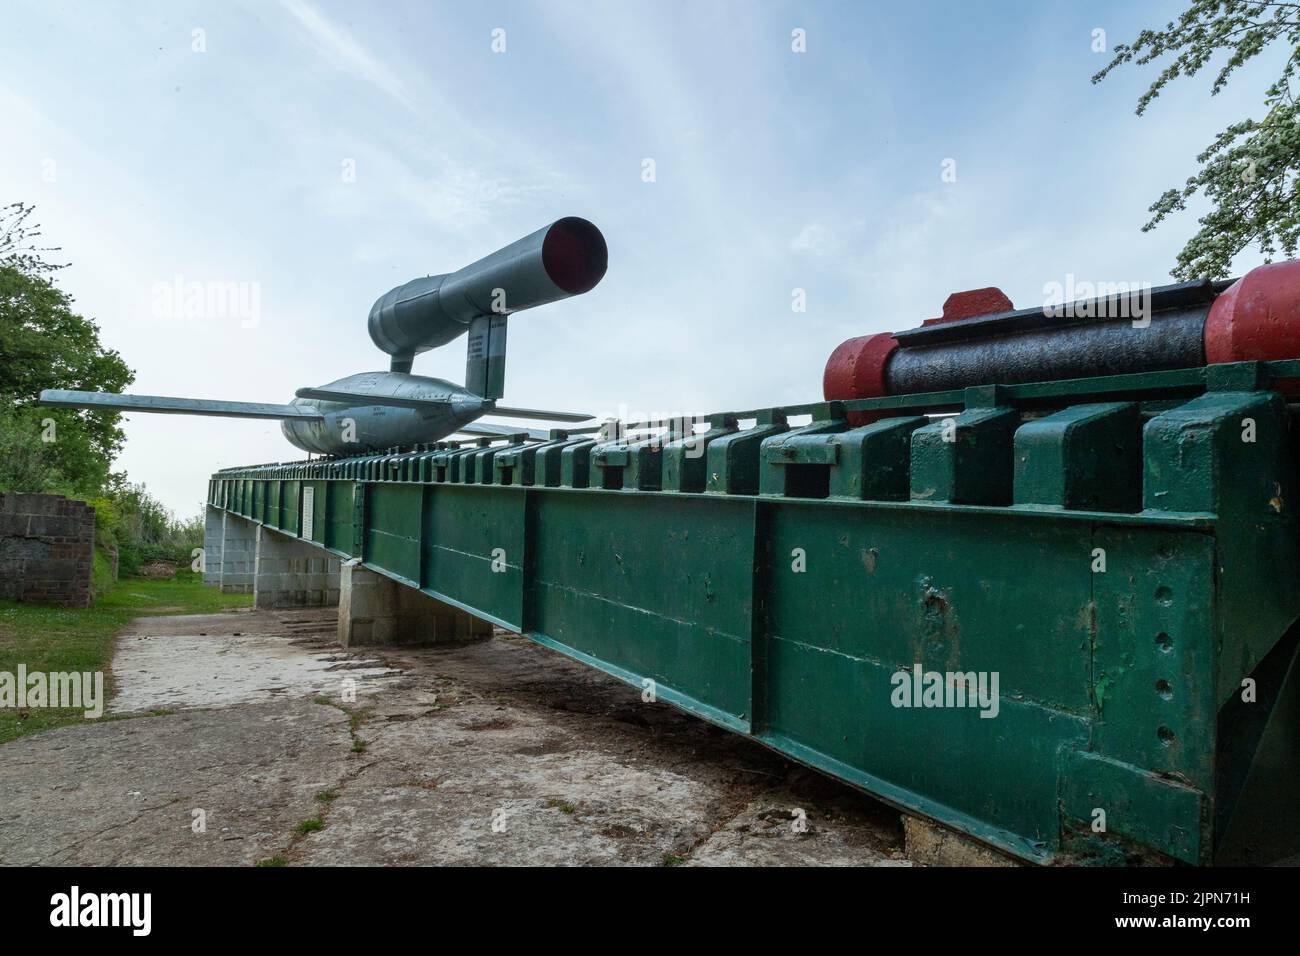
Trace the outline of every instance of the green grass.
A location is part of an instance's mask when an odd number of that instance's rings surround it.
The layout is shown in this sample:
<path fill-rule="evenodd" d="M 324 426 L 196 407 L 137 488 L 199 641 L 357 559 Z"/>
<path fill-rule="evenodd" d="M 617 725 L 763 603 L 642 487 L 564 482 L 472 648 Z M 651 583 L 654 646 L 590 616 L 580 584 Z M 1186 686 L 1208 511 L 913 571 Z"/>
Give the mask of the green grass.
<path fill-rule="evenodd" d="M 92 593 L 97 596 L 104 594 L 111 590 L 116 583 L 112 575 L 112 567 L 109 559 L 101 548 L 95 546 L 92 557 Z"/>
<path fill-rule="evenodd" d="M 105 695 L 111 694 L 111 674 L 109 668 L 114 636 L 134 619 L 146 615 L 211 613 L 251 604 L 251 595 L 222 594 L 218 589 L 201 585 L 201 576 L 184 570 L 171 580 L 122 579 L 114 589 L 96 598 L 91 609 L 64 609 L 0 600 L 0 670 L 16 675 L 19 664 L 24 664 L 28 672 L 105 672 Z M 82 710 L 38 708 L 22 711 L 8 707 L 0 709 L 0 744 L 39 731 L 84 720 Z"/>
<path fill-rule="evenodd" d="M 349 716 L 349 730 L 352 740 L 351 751 L 360 755 L 367 751 L 367 742 L 359 736 L 359 730 L 371 714 L 370 708 L 353 708 L 322 695 L 318 695 L 312 699 L 317 705 L 333 707 Z"/>
<path fill-rule="evenodd" d="M 287 866 L 288 862 L 285 857 L 279 855 L 266 858 L 258 861 L 254 866 L 261 867 L 282 867 Z"/>
<path fill-rule="evenodd" d="M 324 829 L 325 824 L 323 818 L 319 816 L 299 822 L 294 829 L 297 834 L 304 835 Z"/>

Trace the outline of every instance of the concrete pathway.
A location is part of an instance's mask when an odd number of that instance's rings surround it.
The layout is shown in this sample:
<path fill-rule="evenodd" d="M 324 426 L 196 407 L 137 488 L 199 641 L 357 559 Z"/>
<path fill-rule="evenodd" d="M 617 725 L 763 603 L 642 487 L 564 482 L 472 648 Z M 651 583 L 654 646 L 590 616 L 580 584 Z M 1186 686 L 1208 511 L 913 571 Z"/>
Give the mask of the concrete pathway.
<path fill-rule="evenodd" d="M 292 864 L 343 865 L 373 864 L 906 865 L 900 816 L 877 802 L 740 738 L 661 704 L 644 704 L 637 690 L 512 635 L 460 646 L 347 653 L 336 643 L 334 610 L 266 611 L 141 619 L 117 643 L 111 718 L 23 738 L 0 748 L 0 864 L 247 864 L 278 857 Z"/>

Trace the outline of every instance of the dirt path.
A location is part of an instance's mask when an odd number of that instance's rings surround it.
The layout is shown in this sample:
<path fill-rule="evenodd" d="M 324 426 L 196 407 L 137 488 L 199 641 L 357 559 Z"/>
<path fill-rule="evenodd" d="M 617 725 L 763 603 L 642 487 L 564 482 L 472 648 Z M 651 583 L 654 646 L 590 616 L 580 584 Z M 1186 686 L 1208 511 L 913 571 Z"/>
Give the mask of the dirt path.
<path fill-rule="evenodd" d="M 468 645 L 349 654 L 334 643 L 334 610 L 263 612 L 141 619 L 119 640 L 113 666 L 118 691 L 109 709 L 117 718 L 33 735 L 0 748 L 0 864 L 250 864 L 275 857 L 293 864 L 820 864 L 905 865 L 899 816 L 863 795 L 791 763 L 755 744 L 660 704 L 643 704 L 637 690 L 509 634 Z M 794 826 L 800 809 L 807 821 L 805 832 Z"/>

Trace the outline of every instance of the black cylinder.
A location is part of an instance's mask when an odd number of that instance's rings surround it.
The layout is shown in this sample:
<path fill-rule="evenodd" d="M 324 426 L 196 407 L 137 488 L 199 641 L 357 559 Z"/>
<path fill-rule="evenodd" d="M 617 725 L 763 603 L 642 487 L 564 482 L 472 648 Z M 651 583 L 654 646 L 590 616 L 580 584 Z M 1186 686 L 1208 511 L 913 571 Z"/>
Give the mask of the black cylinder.
<path fill-rule="evenodd" d="M 884 373 L 890 395 L 949 390 L 996 381 L 1004 385 L 1191 367 L 1205 365 L 1203 330 L 1208 307 L 1157 312 L 1146 327 L 1135 327 L 1131 319 L 1045 327 L 986 338 L 938 342 L 931 345 L 902 345 L 891 357 Z"/>
<path fill-rule="evenodd" d="M 1206 362 L 1204 330 L 1212 305 L 1226 283 L 1200 280 L 1156 288 L 1138 288 L 1127 294 L 955 320 L 931 322 L 905 332 L 893 333 L 898 346 L 889 357 L 883 375 L 887 395 L 951 390 L 990 383 L 1017 384 L 1203 366 Z"/>

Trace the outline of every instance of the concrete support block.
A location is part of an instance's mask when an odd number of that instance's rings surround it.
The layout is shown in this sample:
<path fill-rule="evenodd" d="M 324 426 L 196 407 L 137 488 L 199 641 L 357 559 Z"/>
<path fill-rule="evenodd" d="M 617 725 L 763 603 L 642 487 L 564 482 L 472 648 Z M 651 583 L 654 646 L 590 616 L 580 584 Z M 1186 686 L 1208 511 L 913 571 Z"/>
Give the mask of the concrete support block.
<path fill-rule="evenodd" d="M 492 625 L 460 609 L 439 601 L 413 588 L 366 568 L 355 558 L 344 563 L 341 568 L 338 631 L 340 643 L 344 646 L 439 643 L 489 638 L 492 633 Z"/>
<path fill-rule="evenodd" d="M 256 537 L 257 525 L 248 519 L 226 512 L 222 512 L 222 543 L 219 550 L 220 588 L 223 593 L 251 593 L 253 589 L 253 577 L 256 559 Z"/>
<path fill-rule="evenodd" d="M 956 867 L 1015 867 L 1019 863 L 970 838 L 941 826 L 933 821 L 904 814 L 902 818 L 904 826 L 906 855 L 911 861 L 927 866 Z"/>
<path fill-rule="evenodd" d="M 219 587 L 221 583 L 222 569 L 222 554 L 224 538 L 224 511 L 208 504 L 205 511 L 203 552 L 204 560 L 202 574 L 203 585 Z"/>
<path fill-rule="evenodd" d="M 257 525 L 255 566 L 253 577 L 254 606 L 260 608 L 309 607 L 327 607 L 339 604 L 340 559 L 325 550 L 293 536 Z"/>

